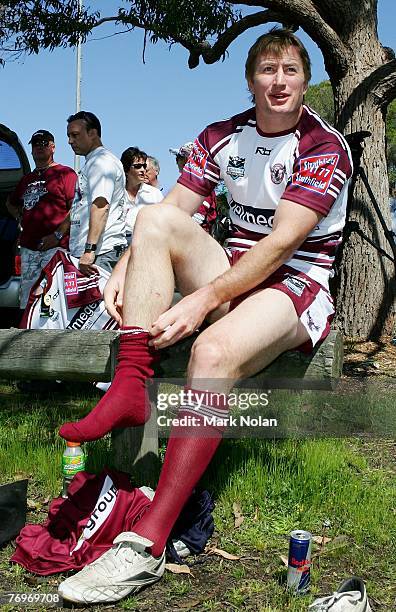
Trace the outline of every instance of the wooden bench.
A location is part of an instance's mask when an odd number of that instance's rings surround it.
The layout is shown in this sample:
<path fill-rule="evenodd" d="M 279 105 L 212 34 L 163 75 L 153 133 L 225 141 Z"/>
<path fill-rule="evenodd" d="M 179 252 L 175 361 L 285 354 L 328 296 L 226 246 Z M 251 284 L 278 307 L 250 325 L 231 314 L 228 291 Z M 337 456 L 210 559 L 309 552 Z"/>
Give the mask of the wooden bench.
<path fill-rule="evenodd" d="M 17 380 L 35 379 L 90 382 L 111 380 L 116 361 L 119 335 L 117 331 L 30 330 L 11 329 L 0 330 L 0 379 Z M 333 389 L 342 373 L 343 357 L 343 340 L 340 332 L 332 330 L 328 337 L 312 355 L 305 355 L 295 350 L 282 354 L 269 366 L 250 379 L 256 388 Z M 112 438 L 115 467 L 133 474 L 137 482 L 143 484 L 154 483 L 159 470 L 157 413 L 154 409 L 150 419 L 144 426 L 113 431 Z M 161 377 L 168 379 L 183 379 L 194 337 L 185 340 L 162 352 Z"/>

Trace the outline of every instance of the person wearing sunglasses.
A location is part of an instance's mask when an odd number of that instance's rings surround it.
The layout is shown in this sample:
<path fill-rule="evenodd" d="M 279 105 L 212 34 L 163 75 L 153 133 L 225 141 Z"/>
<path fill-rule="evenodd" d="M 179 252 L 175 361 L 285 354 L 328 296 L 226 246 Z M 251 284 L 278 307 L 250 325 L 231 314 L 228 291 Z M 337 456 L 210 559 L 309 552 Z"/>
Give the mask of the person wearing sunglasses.
<path fill-rule="evenodd" d="M 121 162 L 125 171 L 126 181 L 126 207 L 125 211 L 126 221 L 126 236 L 129 245 L 131 241 L 134 227 L 139 210 L 144 206 L 161 202 L 163 198 L 162 192 L 157 188 L 145 182 L 147 177 L 146 173 L 148 166 L 147 154 L 136 147 L 129 147 L 121 154 Z"/>
<path fill-rule="evenodd" d="M 70 250 L 71 254 L 79 259 L 79 267 L 82 273 L 88 276 L 97 273 L 96 265 L 110 272 L 127 246 L 125 235 L 125 176 L 123 168 L 118 158 L 103 146 L 101 139 L 101 125 L 99 119 L 91 112 L 81 111 L 67 118 L 67 133 L 69 144 L 76 155 L 84 155 L 86 160 L 85 164 L 79 173 L 79 181 L 71 211 Z"/>
<path fill-rule="evenodd" d="M 53 134 L 47 130 L 42 129 L 34 132 L 29 142 L 32 148 L 32 155 L 35 165 L 34 170 L 23 177 L 10 197 L 7 204 L 9 212 L 20 221 L 22 229 L 20 237 L 21 261 L 20 309 L 26 308 L 31 288 L 39 277 L 42 270 L 54 255 L 58 248 L 68 249 L 70 223 L 69 212 L 74 195 L 77 176 L 73 169 L 58 163 L 54 161 L 55 143 Z"/>

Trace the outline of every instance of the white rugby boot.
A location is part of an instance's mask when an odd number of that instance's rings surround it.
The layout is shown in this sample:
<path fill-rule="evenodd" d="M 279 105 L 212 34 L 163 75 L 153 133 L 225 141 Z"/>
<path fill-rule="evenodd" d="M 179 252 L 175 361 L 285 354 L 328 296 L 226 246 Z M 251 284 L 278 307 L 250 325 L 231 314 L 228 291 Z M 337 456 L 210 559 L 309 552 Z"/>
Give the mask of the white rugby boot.
<path fill-rule="evenodd" d="M 133 532 L 123 532 L 115 538 L 113 547 L 96 560 L 86 566 L 79 572 L 63 581 L 58 588 L 59 594 L 65 599 L 77 603 L 88 603 L 111 602 L 117 601 L 159 580 L 163 576 L 165 565 L 165 550 L 159 558 L 154 557 L 145 550 L 154 544 L 151 541 Z"/>
<path fill-rule="evenodd" d="M 317 599 L 308 607 L 308 611 L 313 612 L 372 612 L 368 600 L 365 586 L 362 579 L 355 577 L 351 577 L 342 583 L 336 592 L 331 595 Z"/>

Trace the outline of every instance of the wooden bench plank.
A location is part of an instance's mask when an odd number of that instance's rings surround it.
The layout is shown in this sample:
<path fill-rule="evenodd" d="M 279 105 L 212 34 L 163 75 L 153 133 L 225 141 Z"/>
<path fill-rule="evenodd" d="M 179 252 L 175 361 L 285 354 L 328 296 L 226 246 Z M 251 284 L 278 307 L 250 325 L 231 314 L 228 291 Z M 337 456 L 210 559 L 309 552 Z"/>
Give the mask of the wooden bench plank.
<path fill-rule="evenodd" d="M 21 379 L 74 380 L 91 382 L 98 381 L 106 382 L 111 380 L 111 349 L 119 334 L 115 331 L 37 330 L 11 329 L 0 330 L 0 377 L 6 379 Z M 251 378 L 260 386 L 265 385 L 274 388 L 296 388 L 300 380 L 302 388 L 333 388 L 342 372 L 343 354 L 343 341 L 341 332 L 333 330 L 319 348 L 309 355 L 296 351 L 290 351 L 281 355 L 271 365 Z M 196 337 L 191 337 L 162 352 L 160 378 L 184 378 L 191 347 Z"/>
<path fill-rule="evenodd" d="M 37 379 L 91 382 L 100 381 L 107 382 L 111 380 L 111 346 L 118 336 L 117 331 L 93 331 L 57 330 L 23 330 L 11 328 L 0 330 L 0 378 L 7 379 Z"/>

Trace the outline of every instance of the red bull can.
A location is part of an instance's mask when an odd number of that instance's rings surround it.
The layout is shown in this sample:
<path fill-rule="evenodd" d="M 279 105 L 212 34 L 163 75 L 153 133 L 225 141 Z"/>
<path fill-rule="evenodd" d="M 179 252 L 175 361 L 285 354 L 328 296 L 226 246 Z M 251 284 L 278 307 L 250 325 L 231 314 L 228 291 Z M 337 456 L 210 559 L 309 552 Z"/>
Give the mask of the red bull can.
<path fill-rule="evenodd" d="M 297 594 L 304 594 L 308 592 L 310 583 L 311 549 L 312 547 L 312 536 L 310 532 L 299 530 L 293 530 L 290 535 L 288 563 L 287 580 L 288 589 L 292 590 Z"/>

